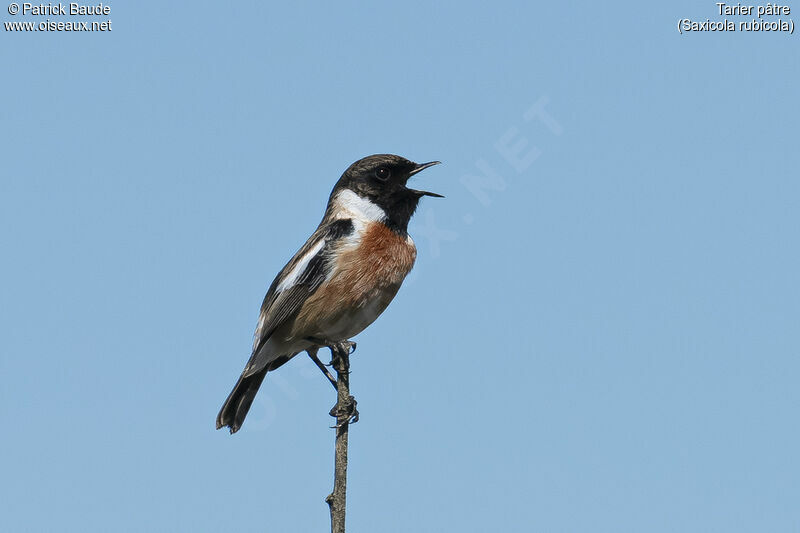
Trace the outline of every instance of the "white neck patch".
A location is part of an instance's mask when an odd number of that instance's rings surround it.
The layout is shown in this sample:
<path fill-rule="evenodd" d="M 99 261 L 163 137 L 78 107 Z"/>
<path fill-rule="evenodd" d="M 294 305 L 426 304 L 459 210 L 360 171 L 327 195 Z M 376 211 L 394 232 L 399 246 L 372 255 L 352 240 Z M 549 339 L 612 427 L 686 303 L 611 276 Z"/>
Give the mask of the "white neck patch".
<path fill-rule="evenodd" d="M 351 190 L 346 189 L 336 195 L 334 199 L 334 206 L 336 211 L 345 212 L 354 218 L 369 221 L 381 222 L 386 220 L 386 214 L 383 209 L 371 201 L 360 196 Z"/>

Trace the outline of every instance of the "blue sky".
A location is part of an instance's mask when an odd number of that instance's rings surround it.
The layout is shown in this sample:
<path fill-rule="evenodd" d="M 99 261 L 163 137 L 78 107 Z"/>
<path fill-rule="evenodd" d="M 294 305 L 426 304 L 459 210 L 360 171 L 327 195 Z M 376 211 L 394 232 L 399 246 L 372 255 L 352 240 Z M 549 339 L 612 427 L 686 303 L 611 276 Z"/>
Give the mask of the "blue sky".
<path fill-rule="evenodd" d="M 111 2 L 111 33 L 0 32 L 0 56 L 6 74 L 0 88 L 0 243 L 4 252 L 0 267 L 0 413 L 5 431 L 0 442 L 0 520 L 7 531 L 326 531 L 333 467 L 332 390 L 306 358 L 298 357 L 266 380 L 243 430 L 233 436 L 214 430 L 214 417 L 247 359 L 261 299 L 274 276 L 319 222 L 330 189 L 347 164 L 370 153 L 393 152 L 418 161 L 444 161 L 415 179 L 447 199 L 425 199 L 409 228 L 419 247 L 418 265 L 387 312 L 358 338 L 351 382 L 362 416 L 351 432 L 348 507 L 348 531 L 779 532 L 800 530 L 800 431 L 797 426 L 800 368 L 797 137 L 800 60 L 797 36 L 783 33 L 678 33 L 678 19 L 719 20 L 714 2 L 535 4 L 457 2 L 370 6 L 347 2 L 324 5 L 198 2 Z M 42 20 L 6 14 L 1 20 Z"/>

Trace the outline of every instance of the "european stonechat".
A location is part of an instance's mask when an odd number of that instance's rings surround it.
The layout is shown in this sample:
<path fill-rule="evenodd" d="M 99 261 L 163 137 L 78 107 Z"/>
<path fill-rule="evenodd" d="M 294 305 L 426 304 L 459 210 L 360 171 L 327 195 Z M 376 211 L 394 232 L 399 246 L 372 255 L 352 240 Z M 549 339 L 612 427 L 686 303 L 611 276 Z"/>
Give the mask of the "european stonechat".
<path fill-rule="evenodd" d="M 316 349 L 344 344 L 375 321 L 393 299 L 416 260 L 416 248 L 407 230 L 409 221 L 423 196 L 442 197 L 435 193 L 407 188 L 409 177 L 440 162 L 418 164 L 396 155 L 381 154 L 367 157 L 355 162 L 345 171 L 332 190 L 323 219 L 316 230 L 273 281 L 264 299 L 255 333 L 252 354 L 238 381 L 215 419 L 217 429 L 227 426 L 232 434 L 240 429 L 266 373 L 275 370 L 302 351 L 308 351 L 317 364 Z"/>

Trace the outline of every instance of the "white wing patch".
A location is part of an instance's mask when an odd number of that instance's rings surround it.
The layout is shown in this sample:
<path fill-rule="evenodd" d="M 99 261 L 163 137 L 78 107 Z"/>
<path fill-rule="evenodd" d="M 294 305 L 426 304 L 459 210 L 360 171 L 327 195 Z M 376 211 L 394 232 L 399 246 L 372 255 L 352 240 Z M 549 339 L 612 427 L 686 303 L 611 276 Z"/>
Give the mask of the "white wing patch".
<path fill-rule="evenodd" d="M 369 200 L 360 196 L 351 190 L 346 189 L 336 195 L 334 200 L 335 210 L 341 212 L 341 218 L 353 218 L 365 221 L 376 222 L 383 222 L 387 217 L 383 209 Z"/>
<path fill-rule="evenodd" d="M 276 289 L 277 292 L 282 292 L 295 285 L 297 281 L 306 269 L 311 260 L 324 246 L 326 242 L 324 239 L 320 239 L 308 252 L 307 251 L 295 266 L 278 285 Z"/>
<path fill-rule="evenodd" d="M 253 351 L 256 349 L 260 341 L 262 332 L 265 325 L 266 316 L 267 314 L 266 310 L 260 313 L 259 320 L 254 334 Z"/>

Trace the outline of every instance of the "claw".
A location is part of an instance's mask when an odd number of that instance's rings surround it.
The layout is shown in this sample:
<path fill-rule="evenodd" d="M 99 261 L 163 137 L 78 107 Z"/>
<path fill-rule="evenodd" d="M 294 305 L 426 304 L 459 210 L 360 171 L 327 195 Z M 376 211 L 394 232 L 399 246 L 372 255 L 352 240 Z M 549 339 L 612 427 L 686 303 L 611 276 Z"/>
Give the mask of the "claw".
<path fill-rule="evenodd" d="M 355 352 L 356 343 L 352 341 L 340 341 L 342 342 L 332 343 L 328 346 L 331 351 L 332 356 L 330 364 L 332 366 L 339 372 L 345 372 L 349 373 L 349 355 Z"/>
<path fill-rule="evenodd" d="M 360 414 L 357 408 L 357 402 L 354 397 L 350 395 L 346 404 L 340 408 L 338 403 L 330 410 L 329 415 L 339 420 L 340 416 L 344 418 L 331 428 L 337 429 L 349 424 L 353 424 L 359 421 Z"/>

